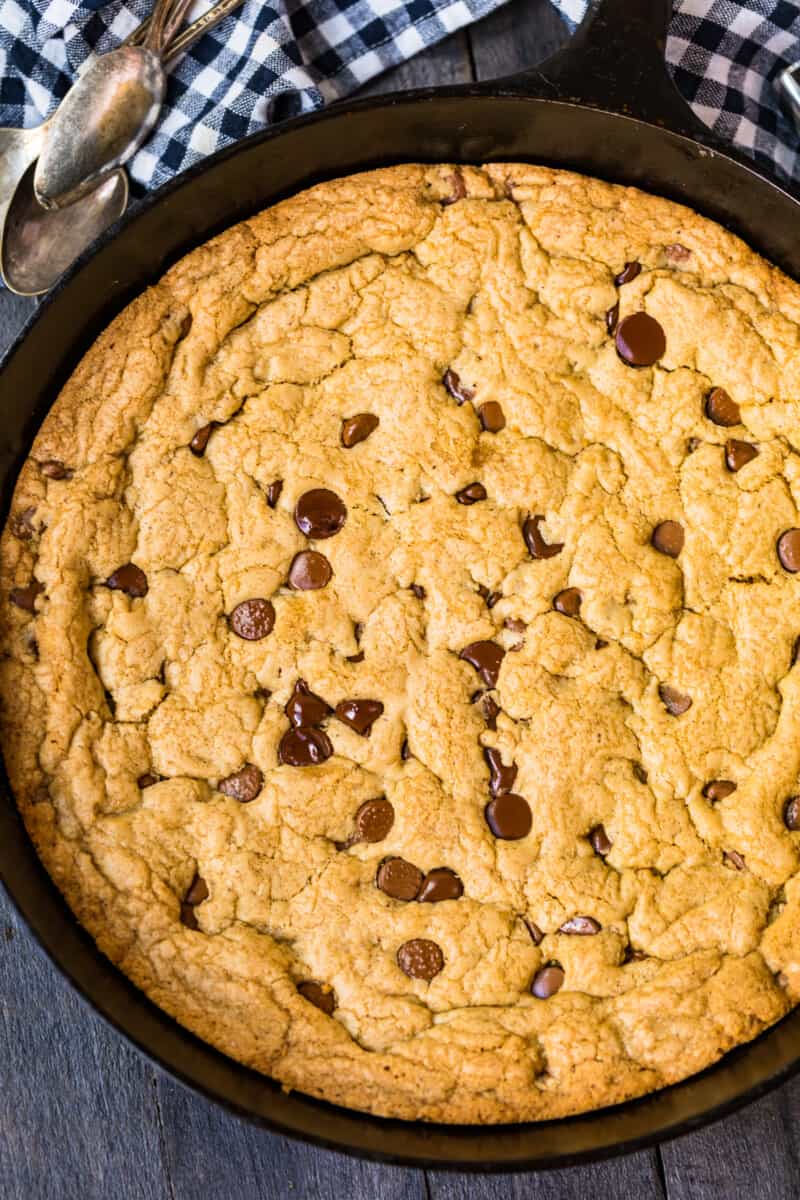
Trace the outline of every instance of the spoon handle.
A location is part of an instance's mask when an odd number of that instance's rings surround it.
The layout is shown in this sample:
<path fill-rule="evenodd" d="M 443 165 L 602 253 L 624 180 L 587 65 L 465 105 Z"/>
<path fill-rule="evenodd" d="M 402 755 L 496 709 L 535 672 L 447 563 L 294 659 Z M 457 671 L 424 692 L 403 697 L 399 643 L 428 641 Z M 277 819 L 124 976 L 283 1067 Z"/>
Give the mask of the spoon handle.
<path fill-rule="evenodd" d="M 217 26 L 227 16 L 241 6 L 244 0 L 218 0 L 207 12 L 199 17 L 174 38 L 164 50 L 162 60 L 165 68 L 169 68 L 176 59 L 187 50 L 205 33 Z"/>
<path fill-rule="evenodd" d="M 143 44 L 145 48 L 162 57 L 167 46 L 179 29 L 188 10 L 194 0 L 157 0 L 151 16 L 150 23 Z"/>

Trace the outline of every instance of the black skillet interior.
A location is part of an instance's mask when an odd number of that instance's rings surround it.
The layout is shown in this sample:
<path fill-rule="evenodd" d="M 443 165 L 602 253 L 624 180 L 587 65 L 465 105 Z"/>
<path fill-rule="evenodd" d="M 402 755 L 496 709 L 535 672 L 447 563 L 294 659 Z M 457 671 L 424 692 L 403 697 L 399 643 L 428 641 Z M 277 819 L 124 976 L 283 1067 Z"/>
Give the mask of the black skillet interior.
<path fill-rule="evenodd" d="M 255 137 L 223 153 L 163 189 L 110 232 L 50 295 L 5 359 L 0 375 L 4 402 L 0 415 L 0 471 L 5 516 L 17 471 L 38 426 L 71 369 L 109 320 L 181 255 L 216 232 L 310 183 L 394 161 L 467 162 L 527 160 L 548 163 L 643 187 L 684 202 L 727 225 L 788 272 L 800 277 L 798 202 L 730 152 L 723 151 L 697 123 L 672 88 L 662 64 L 668 1 L 600 0 L 567 49 L 543 67 L 495 85 L 423 91 L 397 97 L 353 102 Z M 295 1095 L 216 1052 L 171 1021 L 109 964 L 78 925 L 32 851 L 4 777 L 0 805 L 0 870 L 8 891 L 49 955 L 95 1009 L 160 1065 L 197 1090 L 264 1126 L 341 1150 L 407 1164 L 504 1170 L 563 1165 L 623 1152 L 689 1130 L 725 1114 L 786 1078 L 800 1062 L 800 1010 L 699 1076 L 638 1101 L 560 1122 L 472 1129 L 381 1120 Z"/>

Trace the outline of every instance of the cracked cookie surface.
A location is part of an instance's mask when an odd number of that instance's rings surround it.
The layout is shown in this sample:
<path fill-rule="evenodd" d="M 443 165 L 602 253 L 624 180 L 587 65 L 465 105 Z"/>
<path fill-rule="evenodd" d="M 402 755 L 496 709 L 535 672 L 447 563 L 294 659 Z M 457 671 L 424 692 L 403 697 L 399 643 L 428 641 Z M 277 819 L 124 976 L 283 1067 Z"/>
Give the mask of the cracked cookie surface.
<path fill-rule="evenodd" d="M 778 1019 L 800 998 L 800 528 L 800 289 L 722 228 L 671 202 L 562 171 L 497 163 L 484 169 L 402 166 L 321 185 L 239 225 L 189 255 L 117 318 L 83 359 L 42 426 L 19 480 L 2 542 L 2 724 L 6 765 L 28 829 L 48 870 L 105 954 L 166 1011 L 218 1048 L 295 1089 L 382 1115 L 452 1122 L 502 1122 L 554 1117 L 617 1102 L 687 1077 Z"/>

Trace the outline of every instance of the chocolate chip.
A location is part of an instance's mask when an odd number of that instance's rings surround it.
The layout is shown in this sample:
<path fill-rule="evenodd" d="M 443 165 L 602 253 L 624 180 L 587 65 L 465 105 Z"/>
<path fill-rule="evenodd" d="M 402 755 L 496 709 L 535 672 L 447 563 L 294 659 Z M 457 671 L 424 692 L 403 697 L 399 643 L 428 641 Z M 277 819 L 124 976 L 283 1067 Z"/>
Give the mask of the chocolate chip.
<path fill-rule="evenodd" d="M 210 437 L 217 423 L 213 421 L 197 430 L 191 439 L 189 445 L 190 450 L 195 456 L 203 456 Z"/>
<path fill-rule="evenodd" d="M 658 552 L 673 558 L 677 558 L 683 549 L 685 538 L 683 526 L 676 521 L 668 520 L 655 525 L 651 537 L 651 544 Z"/>
<path fill-rule="evenodd" d="M 564 548 L 564 543 L 555 543 L 549 544 L 544 541 L 539 528 L 545 520 L 544 515 L 536 515 L 527 517 L 522 528 L 523 537 L 531 557 L 535 559 L 549 559 L 559 554 Z"/>
<path fill-rule="evenodd" d="M 494 688 L 497 684 L 500 668 L 505 652 L 497 643 L 488 640 L 471 643 L 460 652 L 459 658 L 469 663 L 479 674 L 483 682 L 490 688 Z"/>
<path fill-rule="evenodd" d="M 746 865 L 743 856 L 736 851 L 723 851 L 723 861 L 724 865 L 729 866 L 738 871 L 744 870 Z"/>
<path fill-rule="evenodd" d="M 385 839 L 394 824 L 394 808 L 390 801 L 382 797 L 364 802 L 358 809 L 355 819 L 355 826 L 359 840 L 368 843 L 376 843 Z"/>
<path fill-rule="evenodd" d="M 490 770 L 490 778 L 489 785 L 492 795 L 498 795 L 505 792 L 510 792 L 514 784 L 518 770 L 516 763 L 504 766 L 500 751 L 492 747 L 484 747 L 484 758 Z"/>
<path fill-rule="evenodd" d="M 365 658 L 365 653 L 363 650 L 354 655 L 346 656 L 345 660 L 350 663 L 357 664 L 363 662 Z"/>
<path fill-rule="evenodd" d="M 278 757 L 281 764 L 299 767 L 306 767 L 320 764 L 330 758 L 333 752 L 332 744 L 326 734 L 321 730 L 309 727 L 293 728 L 284 733 L 278 746 Z"/>
<path fill-rule="evenodd" d="M 800 796 L 792 796 L 785 803 L 783 811 L 783 818 L 786 828 L 791 831 L 800 831 Z"/>
<path fill-rule="evenodd" d="M 671 686 L 661 684 L 658 690 L 660 699 L 669 713 L 674 716 L 678 716 L 684 714 L 692 705 L 692 699 Z"/>
<path fill-rule="evenodd" d="M 576 915 L 563 923 L 559 928 L 558 932 L 563 934 L 584 936 L 597 934 L 601 929 L 600 924 L 592 917 L 581 915 Z"/>
<path fill-rule="evenodd" d="M 607 332 L 609 336 L 613 336 L 617 328 L 619 317 L 619 311 L 620 307 L 619 302 L 617 302 L 607 310 L 605 314 L 605 323 Z"/>
<path fill-rule="evenodd" d="M 421 600 L 425 599 L 426 595 L 426 592 L 425 588 L 415 583 L 410 585 L 410 590 L 415 597 Z"/>
<path fill-rule="evenodd" d="M 33 614 L 36 612 L 35 598 L 44 591 L 43 585 L 33 578 L 27 587 L 10 589 L 9 598 L 11 603 L 20 608 Z"/>
<path fill-rule="evenodd" d="M 691 256 L 691 250 L 679 243 L 675 243 L 664 246 L 664 250 L 667 260 L 671 262 L 686 262 Z"/>
<path fill-rule="evenodd" d="M 417 896 L 423 881 L 423 874 L 416 866 L 400 857 L 392 857 L 383 861 L 378 868 L 375 881 L 378 888 L 393 899 L 408 901 L 414 900 Z"/>
<path fill-rule="evenodd" d="M 364 412 L 342 421 L 340 436 L 341 444 L 346 448 L 350 448 L 367 439 L 379 426 L 379 417 L 371 413 Z"/>
<path fill-rule="evenodd" d="M 35 506 L 30 506 L 10 518 L 9 527 L 14 536 L 23 541 L 28 541 L 32 539 L 36 531 L 33 524 L 33 517 L 36 511 Z"/>
<path fill-rule="evenodd" d="M 687 440 L 686 449 L 687 454 L 693 454 L 698 449 L 701 444 L 701 440 L 696 437 L 691 437 Z"/>
<path fill-rule="evenodd" d="M 316 539 L 327 539 L 337 534 L 345 523 L 347 516 L 346 506 L 337 494 L 325 488 L 314 488 L 301 495 L 295 506 L 294 517 L 297 528 L 306 536 Z"/>
<path fill-rule="evenodd" d="M 643 310 L 625 317 L 616 328 L 615 343 L 617 352 L 622 360 L 632 367 L 650 367 L 665 354 L 666 348 L 666 338 L 660 323 Z"/>
<path fill-rule="evenodd" d="M 484 485 L 478 482 L 474 482 L 455 493 L 455 497 L 458 502 L 463 505 L 471 505 L 487 498 L 487 493 Z"/>
<path fill-rule="evenodd" d="M 625 263 L 623 269 L 614 278 L 614 282 L 615 286 L 619 287 L 632 281 L 640 274 L 642 269 L 641 264 L 637 261 L 630 261 Z"/>
<path fill-rule="evenodd" d="M 485 807 L 485 817 L 494 836 L 503 840 L 518 840 L 527 836 L 532 828 L 532 816 L 529 804 L 523 797 L 510 792 L 495 796 Z"/>
<path fill-rule="evenodd" d="M 161 777 L 158 775 L 151 772 L 147 772 L 139 776 L 137 780 L 137 786 L 143 790 L 152 786 L 161 781 Z"/>
<path fill-rule="evenodd" d="M 714 387 L 708 392 L 705 402 L 705 414 L 708 419 L 718 426 L 727 427 L 732 427 L 741 423 L 741 417 L 739 405 L 735 402 L 726 390 L 720 387 Z"/>
<path fill-rule="evenodd" d="M 326 1015 L 331 1016 L 336 1007 L 336 997 L 332 989 L 324 987 L 315 980 L 301 981 L 297 986 L 298 993 L 306 1000 L 320 1010 Z"/>
<path fill-rule="evenodd" d="M 702 795 L 713 803 L 722 801 L 737 790 L 737 783 L 727 780 L 714 780 L 709 782 L 702 788 Z"/>
<path fill-rule="evenodd" d="M 645 784 L 648 782 L 648 773 L 642 766 L 640 763 L 633 763 L 632 769 L 635 777 L 640 783 Z"/>
<path fill-rule="evenodd" d="M 502 597 L 502 592 L 489 592 L 485 598 L 487 607 L 491 610 Z"/>
<path fill-rule="evenodd" d="M 595 642 L 594 650 L 601 650 L 607 648 L 609 644 L 606 640 L 598 638 Z"/>
<path fill-rule="evenodd" d="M 791 573 L 797 573 L 800 569 L 800 529 L 792 528 L 783 532 L 777 541 L 777 552 L 779 560 L 784 569 Z"/>
<path fill-rule="evenodd" d="M 461 170 L 457 168 L 450 176 L 452 191 L 451 195 L 442 199 L 440 204 L 444 207 L 448 206 L 467 196 L 467 191 L 464 179 Z"/>
<path fill-rule="evenodd" d="M 106 586 L 112 590 L 120 590 L 132 597 L 139 598 L 144 597 L 148 591 L 148 580 L 143 570 L 132 563 L 128 563 L 115 570 L 106 581 Z"/>
<path fill-rule="evenodd" d="M 275 508 L 283 488 L 283 480 L 277 480 L 268 485 L 266 490 L 267 502 L 270 508 Z"/>
<path fill-rule="evenodd" d="M 298 679 L 284 710 L 290 722 L 295 728 L 320 725 L 333 711 L 332 707 L 319 696 L 312 692 L 304 680 Z"/>
<path fill-rule="evenodd" d="M 407 761 L 410 757 L 410 750 L 408 740 L 407 738 L 403 740 L 401 746 L 401 750 L 400 752 L 402 761 Z"/>
<path fill-rule="evenodd" d="M 518 633 L 523 633 L 527 628 L 526 622 L 518 618 L 506 618 L 504 621 L 504 627 L 510 631 Z"/>
<path fill-rule="evenodd" d="M 185 902 L 180 903 L 180 921 L 184 926 L 193 931 L 198 931 L 200 927 L 196 916 L 193 907 Z"/>
<path fill-rule="evenodd" d="M 497 724 L 496 719 L 500 711 L 500 707 L 491 696 L 485 695 L 481 705 L 488 728 L 493 731 L 496 730 Z"/>
<path fill-rule="evenodd" d="M 289 585 L 296 590 L 317 590 L 323 588 L 329 583 L 333 573 L 329 562 L 325 556 L 318 552 L 305 550 L 297 554 L 291 564 L 288 577 Z"/>
<path fill-rule="evenodd" d="M 543 931 L 532 921 L 525 917 L 522 917 L 523 921 L 527 928 L 532 940 L 536 946 L 540 945 L 544 937 Z"/>
<path fill-rule="evenodd" d="M 629 943 L 624 950 L 622 960 L 623 965 L 632 962 L 643 961 L 647 956 L 643 951 L 633 948 Z"/>
<path fill-rule="evenodd" d="M 194 907 L 205 901 L 210 895 L 208 887 L 204 879 L 196 872 L 193 880 L 184 898 L 184 903 Z"/>
<path fill-rule="evenodd" d="M 274 627 L 275 619 L 275 611 L 271 602 L 264 598 L 252 598 L 241 602 L 233 609 L 228 618 L 233 632 L 240 638 L 250 641 L 258 641 L 268 636 Z"/>
<path fill-rule="evenodd" d="M 261 792 L 263 785 L 263 774 L 257 766 L 247 763 L 239 771 L 219 781 L 218 790 L 229 797 L 243 803 L 248 803 L 254 800 Z"/>
<path fill-rule="evenodd" d="M 758 456 L 759 452 L 758 448 L 741 440 L 731 439 L 726 442 L 725 449 L 725 460 L 728 470 L 734 473 L 738 471 Z"/>
<path fill-rule="evenodd" d="M 443 385 L 452 397 L 456 400 L 459 405 L 472 400 L 475 394 L 475 390 L 462 384 L 460 377 L 454 370 L 448 368 L 443 378 Z"/>
<path fill-rule="evenodd" d="M 373 723 L 384 713 L 384 707 L 381 702 L 369 699 L 355 699 L 343 701 L 337 704 L 335 710 L 336 717 L 360 735 L 366 737 L 370 735 Z"/>
<path fill-rule="evenodd" d="M 595 853 L 604 858 L 612 850 L 612 843 L 607 834 L 603 824 L 598 824 L 589 831 L 588 839 Z"/>
<path fill-rule="evenodd" d="M 563 968 L 557 963 L 550 963 L 536 972 L 531 985 L 531 993 L 539 999 L 546 999 L 551 997 L 560 990 L 564 982 L 565 976 Z"/>
<path fill-rule="evenodd" d="M 72 477 L 73 472 L 66 467 L 64 463 L 58 460 L 46 460 L 39 464 L 40 472 L 46 477 L 53 480 L 60 480 Z"/>
<path fill-rule="evenodd" d="M 582 600 L 582 594 L 578 588 L 569 588 L 563 590 L 556 595 L 553 601 L 553 606 L 555 610 L 564 615 L 571 618 L 575 618 L 579 616 Z"/>
<path fill-rule="evenodd" d="M 427 939 L 417 938 L 404 943 L 397 951 L 397 963 L 401 970 L 409 977 L 429 981 L 441 972 L 444 966 L 444 958 L 440 947 L 434 942 Z"/>
<path fill-rule="evenodd" d="M 463 894 L 463 883 L 457 874 L 449 868 L 442 867 L 433 869 L 426 874 L 417 897 L 418 902 L 439 902 L 449 900 L 458 900 Z"/>
<path fill-rule="evenodd" d="M 478 411 L 478 416 L 482 427 L 485 432 L 496 433 L 505 428 L 506 420 L 502 409 L 499 403 L 495 401 L 487 401 L 479 406 Z"/>

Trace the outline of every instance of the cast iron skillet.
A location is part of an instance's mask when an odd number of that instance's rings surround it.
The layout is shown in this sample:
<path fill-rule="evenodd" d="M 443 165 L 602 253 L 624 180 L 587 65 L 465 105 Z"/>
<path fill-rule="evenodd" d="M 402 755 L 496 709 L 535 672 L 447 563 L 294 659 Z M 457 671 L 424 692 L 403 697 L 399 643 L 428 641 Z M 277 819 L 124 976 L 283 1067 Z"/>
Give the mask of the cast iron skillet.
<path fill-rule="evenodd" d="M 219 230 L 320 179 L 399 161 L 468 162 L 529 160 L 567 167 L 672 197 L 726 224 L 788 273 L 800 278 L 800 203 L 710 136 L 672 88 L 662 58 L 670 5 L 664 0 L 599 0 L 567 49 L 538 69 L 495 84 L 420 91 L 395 97 L 355 101 L 259 135 L 217 155 L 156 194 L 107 235 L 44 302 L 0 367 L 0 482 L 4 521 L 16 475 L 37 428 L 70 371 L 109 320 L 181 255 Z M 725 1114 L 782 1082 L 800 1066 L 800 1010 L 700 1075 L 638 1101 L 567 1120 L 523 1125 L 468 1128 L 382 1120 L 281 1091 L 278 1085 L 222 1055 L 177 1025 L 111 966 L 76 922 L 33 852 L 4 776 L 0 798 L 0 873 L 10 895 L 51 958 L 95 1009 L 153 1060 L 198 1091 L 268 1128 L 341 1150 L 405 1164 L 507 1170 L 566 1165 L 628 1151 L 693 1129 Z"/>

